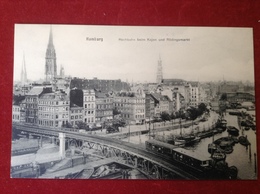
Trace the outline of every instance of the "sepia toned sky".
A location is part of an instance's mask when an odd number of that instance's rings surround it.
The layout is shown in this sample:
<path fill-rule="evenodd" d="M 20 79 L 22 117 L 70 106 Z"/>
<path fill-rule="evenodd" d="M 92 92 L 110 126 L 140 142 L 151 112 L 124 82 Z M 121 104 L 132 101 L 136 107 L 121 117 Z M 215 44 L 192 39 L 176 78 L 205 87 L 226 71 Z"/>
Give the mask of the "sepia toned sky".
<path fill-rule="evenodd" d="M 137 82 L 156 82 L 156 74 L 159 57 L 161 57 L 163 68 L 163 78 L 178 78 L 190 81 L 218 81 L 223 79 L 233 81 L 247 81 L 254 82 L 253 39 L 252 28 L 224 28 L 196 27 L 164 27 L 96 26 L 74 25 L 52 25 L 53 41 L 56 52 L 58 73 L 61 65 L 64 67 L 66 75 L 71 75 L 72 77 L 89 78 L 96 77 L 100 79 L 121 79 L 122 81 Z M 14 60 L 14 80 L 21 80 L 21 70 L 24 52 L 27 71 L 27 77 L 31 80 L 37 80 L 44 77 L 45 65 L 45 57 L 51 25 L 37 25 L 15 24 L 15 31 Z M 138 41 L 137 38 L 141 39 L 146 41 Z"/>

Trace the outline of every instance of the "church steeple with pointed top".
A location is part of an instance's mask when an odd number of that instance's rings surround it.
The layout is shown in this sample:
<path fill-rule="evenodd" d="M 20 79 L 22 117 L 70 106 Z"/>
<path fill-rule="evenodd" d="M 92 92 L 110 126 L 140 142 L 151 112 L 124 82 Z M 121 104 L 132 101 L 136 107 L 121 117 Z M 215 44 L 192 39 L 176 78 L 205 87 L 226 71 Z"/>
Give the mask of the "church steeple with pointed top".
<path fill-rule="evenodd" d="M 56 54 L 54 46 L 53 41 L 52 27 L 50 27 L 50 31 L 49 38 L 48 46 L 47 47 L 45 61 L 46 59 L 45 68 L 45 77 L 46 81 L 52 81 L 57 75 L 56 55 Z"/>
<path fill-rule="evenodd" d="M 22 69 L 21 72 L 21 83 L 24 85 L 27 81 L 27 73 L 26 69 L 25 58 L 24 53 L 23 55 Z"/>
<path fill-rule="evenodd" d="M 157 71 L 157 79 L 156 80 L 157 84 L 161 84 L 163 79 L 162 67 L 162 63 L 161 56 L 159 56 L 158 64 Z"/>

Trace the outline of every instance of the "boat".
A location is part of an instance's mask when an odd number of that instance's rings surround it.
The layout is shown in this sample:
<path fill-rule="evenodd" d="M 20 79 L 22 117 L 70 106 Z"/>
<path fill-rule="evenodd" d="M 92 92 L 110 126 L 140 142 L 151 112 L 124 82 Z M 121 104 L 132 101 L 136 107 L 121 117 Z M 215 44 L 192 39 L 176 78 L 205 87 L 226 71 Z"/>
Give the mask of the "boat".
<path fill-rule="evenodd" d="M 211 155 L 212 154 L 217 150 L 218 146 L 216 144 L 212 143 L 211 143 L 209 144 L 208 145 L 208 151 Z"/>
<path fill-rule="evenodd" d="M 230 135 L 237 136 L 239 135 L 239 131 L 236 127 L 232 126 L 228 126 L 227 129 L 227 131 Z"/>
<path fill-rule="evenodd" d="M 222 118 L 219 118 L 216 124 L 216 127 L 223 128 L 221 129 L 226 130 L 227 124 L 227 120 Z"/>
<path fill-rule="evenodd" d="M 247 138 L 247 136 L 240 136 L 238 139 L 239 143 L 242 145 L 247 146 L 251 145 L 251 144 Z"/>
<path fill-rule="evenodd" d="M 237 142 L 233 139 L 235 138 L 229 137 L 222 137 L 218 139 L 213 142 L 215 144 L 220 145 L 222 143 L 223 146 L 224 144 L 228 146 L 232 146 Z"/>
<path fill-rule="evenodd" d="M 244 128 L 247 132 L 250 128 L 251 127 L 244 127 Z"/>
<path fill-rule="evenodd" d="M 254 127 L 255 125 L 252 121 L 248 120 L 242 120 L 241 122 L 241 126 L 248 127 Z"/>
<path fill-rule="evenodd" d="M 211 156 L 211 159 L 212 157 L 215 161 L 219 161 L 227 159 L 226 158 L 226 154 L 221 151 L 219 150 L 221 149 L 216 149 Z"/>
<path fill-rule="evenodd" d="M 192 146 L 200 141 L 200 138 L 199 137 L 195 137 L 194 139 L 186 141 L 185 144 L 185 146 Z"/>
<path fill-rule="evenodd" d="M 201 138 L 201 139 L 213 136 L 214 133 L 211 131 L 203 131 L 205 132 L 200 132 L 196 135 Z"/>
<path fill-rule="evenodd" d="M 222 133 L 224 130 L 221 128 L 216 128 L 216 129 L 218 133 Z"/>
<path fill-rule="evenodd" d="M 225 146 L 223 147 L 219 146 L 219 149 L 220 151 L 225 153 L 226 154 L 231 154 L 233 151 L 233 147 L 231 146 Z"/>

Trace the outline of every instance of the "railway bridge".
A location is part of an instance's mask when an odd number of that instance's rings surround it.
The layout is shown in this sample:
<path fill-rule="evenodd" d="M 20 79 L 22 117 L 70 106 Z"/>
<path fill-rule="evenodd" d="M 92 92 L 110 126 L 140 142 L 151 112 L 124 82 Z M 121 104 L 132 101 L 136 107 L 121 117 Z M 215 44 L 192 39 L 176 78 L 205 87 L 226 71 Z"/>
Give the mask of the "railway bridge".
<path fill-rule="evenodd" d="M 128 142 L 124 142 L 113 138 L 82 133 L 77 132 L 70 129 L 53 128 L 19 123 L 13 123 L 13 126 L 16 130 L 25 131 L 33 135 L 39 136 L 43 136 L 52 137 L 59 139 L 60 149 L 60 155 L 65 158 L 65 141 L 70 141 L 77 140 L 81 145 L 91 149 L 99 150 L 102 155 L 107 158 L 113 158 L 115 161 L 126 165 L 139 170 L 151 179 L 190 179 L 195 180 L 199 178 L 179 168 L 174 165 L 168 160 L 162 156 L 139 147 L 136 145 Z"/>

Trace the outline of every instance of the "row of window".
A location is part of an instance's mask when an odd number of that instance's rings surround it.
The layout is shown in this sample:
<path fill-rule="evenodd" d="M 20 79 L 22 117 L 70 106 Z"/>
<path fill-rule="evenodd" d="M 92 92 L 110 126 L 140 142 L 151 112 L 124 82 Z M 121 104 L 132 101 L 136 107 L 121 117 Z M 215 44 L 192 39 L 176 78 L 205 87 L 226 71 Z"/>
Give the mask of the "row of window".
<path fill-rule="evenodd" d="M 94 104 L 93 103 L 91 104 L 86 104 L 84 105 L 85 109 L 89 108 L 90 110 L 90 108 L 94 109 Z"/>
<path fill-rule="evenodd" d="M 53 113 L 54 109 L 56 111 L 69 111 L 69 107 L 58 107 L 60 108 L 56 107 L 57 108 L 51 107 L 47 107 L 43 106 L 45 107 L 38 107 L 39 111 L 52 111 Z"/>
<path fill-rule="evenodd" d="M 72 115 L 74 113 L 82 113 L 82 110 L 71 110 Z"/>
<path fill-rule="evenodd" d="M 72 121 L 74 119 L 82 119 L 82 115 L 74 115 L 76 116 L 71 116 Z"/>
<path fill-rule="evenodd" d="M 96 116 L 98 117 L 106 115 L 113 115 L 113 112 L 111 111 L 96 111 Z"/>
<path fill-rule="evenodd" d="M 84 98 L 85 103 L 86 102 L 90 101 L 94 101 L 95 100 L 94 96 L 88 96 Z"/>
<path fill-rule="evenodd" d="M 27 97 L 26 100 L 26 102 L 37 102 L 37 98 Z"/>
<path fill-rule="evenodd" d="M 94 123 L 94 117 L 88 117 L 90 118 L 85 118 L 85 123 Z"/>
<path fill-rule="evenodd" d="M 19 112 L 20 111 L 20 107 L 13 107 L 13 112 Z"/>
<path fill-rule="evenodd" d="M 112 109 L 113 107 L 113 105 L 111 104 L 104 104 L 102 105 L 96 105 L 96 109 Z"/>
<path fill-rule="evenodd" d="M 70 101 L 50 101 L 52 100 L 48 101 L 44 100 L 39 100 L 38 104 L 45 105 L 63 105 L 67 104 L 68 106 L 69 102 Z"/>

